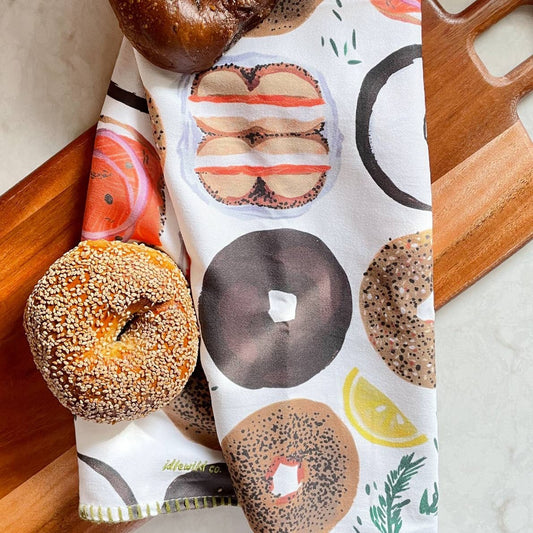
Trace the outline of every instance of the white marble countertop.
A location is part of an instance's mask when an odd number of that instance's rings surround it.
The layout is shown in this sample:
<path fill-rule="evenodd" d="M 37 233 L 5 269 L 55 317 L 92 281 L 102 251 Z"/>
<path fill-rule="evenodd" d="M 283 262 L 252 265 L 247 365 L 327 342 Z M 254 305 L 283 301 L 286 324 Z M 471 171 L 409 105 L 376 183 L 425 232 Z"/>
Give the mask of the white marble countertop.
<path fill-rule="evenodd" d="M 533 531 L 533 363 L 533 244 L 529 244 L 437 313 L 437 352 L 440 441 L 440 532 L 445 533 L 527 533 Z M 21 0 L 3 0 L 0 5 L 0 61 L 2 65 L 2 97 L 0 101 L 0 161 L 0 195 L 90 126 L 97 120 L 121 37 L 107 0 L 35 0 L 31 3 Z M 158 517 L 141 527 L 142 533 L 160 533 L 174 531 L 201 533 L 212 531 L 236 533 L 250 531 L 239 508 L 224 508 Z M 519 48 L 527 45 L 531 51 L 533 35 L 516 38 L 521 21 L 509 23 L 507 36 L 483 48 L 503 57 L 511 35 Z M 449 10 L 459 10 L 468 0 L 447 0 Z M 532 105 L 522 109 L 523 122 L 531 121 Z"/>

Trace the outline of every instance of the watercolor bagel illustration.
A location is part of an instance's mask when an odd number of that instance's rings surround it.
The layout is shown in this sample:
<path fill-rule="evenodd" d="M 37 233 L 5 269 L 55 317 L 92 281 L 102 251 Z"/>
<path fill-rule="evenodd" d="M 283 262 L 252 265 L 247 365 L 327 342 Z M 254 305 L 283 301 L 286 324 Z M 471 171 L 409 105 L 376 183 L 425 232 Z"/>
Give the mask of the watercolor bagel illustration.
<path fill-rule="evenodd" d="M 209 137 L 198 147 L 196 172 L 207 191 L 216 199 L 229 205 L 251 204 L 281 208 L 294 207 L 305 204 L 316 197 L 324 185 L 328 168 L 328 146 L 320 135 L 303 137 L 266 137 L 258 138 L 253 144 L 247 139 L 232 137 Z M 249 165 L 253 160 L 254 166 Z"/>
<path fill-rule="evenodd" d="M 334 527 L 348 512 L 356 495 L 359 476 L 359 456 L 352 436 L 347 428 L 330 407 L 325 404 L 305 399 L 294 399 L 269 405 L 253 413 L 236 425 L 222 441 L 222 448 L 238 499 L 253 531 L 265 533 L 277 533 L 281 532 L 302 533 L 332 531 Z"/>
<path fill-rule="evenodd" d="M 173 399 L 170 404 L 162 409 L 174 423 L 179 430 L 190 439 L 212 449 L 220 449 L 210 397 L 209 386 L 205 375 L 200 365 L 198 363 L 195 369 L 181 393 Z"/>
<path fill-rule="evenodd" d="M 432 281 L 432 235 L 430 230 L 404 236 L 390 241 L 380 249 L 363 275 L 360 290 L 360 312 L 366 332 L 371 343 L 390 369 L 401 378 L 415 385 L 428 388 L 435 387 L 433 286 Z"/>
<path fill-rule="evenodd" d="M 168 487 L 164 497 L 164 501 L 179 500 L 187 498 L 198 498 L 198 507 L 209 507 L 213 506 L 213 502 L 212 497 L 227 497 L 231 503 L 236 504 L 235 497 L 235 492 L 232 485 L 227 465 L 223 463 L 214 463 L 203 465 L 198 470 L 194 470 L 176 477 Z M 206 504 L 205 497 L 209 497 Z"/>
<path fill-rule="evenodd" d="M 302 25 L 314 12 L 316 8 L 323 0 L 278 0 L 271 12 L 259 25 L 246 34 L 246 37 L 262 37 L 272 35 L 278 35 L 290 32 Z"/>
<path fill-rule="evenodd" d="M 250 389 L 291 387 L 304 383 L 323 370 L 334 360 L 342 346 L 351 320 L 352 308 L 351 291 L 347 275 L 329 248 L 318 237 L 291 228 L 252 232 L 241 236 L 221 250 L 211 262 L 205 274 L 199 300 L 199 315 L 204 343 L 214 363 L 223 374 L 235 383 Z"/>
<path fill-rule="evenodd" d="M 164 168 L 166 152 L 166 136 L 159 110 L 153 98 L 149 92 L 145 89 L 148 110 L 152 127 L 153 140 L 160 157 L 162 167 Z"/>
<path fill-rule="evenodd" d="M 194 166 L 198 177 L 207 192 L 219 202 L 232 206 L 251 205 L 280 209 L 287 209 L 301 206 L 315 199 L 324 186 L 331 163 L 330 147 L 323 133 L 326 111 L 326 103 L 317 80 L 303 68 L 285 63 L 276 63 L 247 68 L 232 64 L 218 66 L 197 76 L 192 84 L 189 106 L 195 122 L 204 135 L 197 148 Z"/>
<path fill-rule="evenodd" d="M 108 117 L 102 116 L 96 133 L 82 234 L 83 239 L 91 240 L 102 239 L 111 240 L 115 239 L 124 241 L 133 240 L 157 246 L 161 244 L 160 237 L 165 208 L 163 189 L 163 175 L 158 154 L 150 142 L 133 128 Z"/>

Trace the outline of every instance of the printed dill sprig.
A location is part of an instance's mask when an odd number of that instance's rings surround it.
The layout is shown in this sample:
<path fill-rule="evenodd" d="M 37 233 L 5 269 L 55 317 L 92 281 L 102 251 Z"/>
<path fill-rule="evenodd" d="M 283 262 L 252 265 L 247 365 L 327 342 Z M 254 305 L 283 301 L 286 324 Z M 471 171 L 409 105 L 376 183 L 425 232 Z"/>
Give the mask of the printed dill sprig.
<path fill-rule="evenodd" d="M 356 65 L 361 63 L 361 60 L 354 59 L 350 59 L 349 55 L 353 52 L 349 48 L 349 39 L 344 40 L 344 44 L 342 44 L 342 40 L 338 41 L 332 38 L 327 38 L 322 35 L 321 38 L 321 46 L 325 47 L 327 40 L 331 47 L 331 49 L 337 58 L 341 58 L 346 61 L 347 64 L 352 65 Z M 331 12 L 339 22 L 344 23 L 342 12 L 343 4 L 341 0 L 335 0 L 337 9 L 331 9 Z M 350 42 L 354 53 L 357 49 L 356 30 L 352 28 Z"/>
<path fill-rule="evenodd" d="M 384 484 L 384 494 L 379 494 L 378 499 L 379 505 L 375 505 L 370 508 L 370 517 L 372 522 L 381 533 L 399 533 L 402 526 L 401 512 L 404 507 L 409 504 L 411 500 L 402 496 L 402 494 L 409 489 L 409 482 L 418 472 L 424 464 L 426 458 L 424 457 L 414 461 L 414 453 L 403 456 L 397 469 L 390 471 Z"/>
<path fill-rule="evenodd" d="M 429 504 L 428 491 L 429 490 L 425 489 L 420 502 L 419 507 L 419 513 L 426 515 L 436 515 L 438 512 L 438 504 L 439 496 L 438 487 L 437 483 L 434 483 L 434 491 L 432 497 L 432 502 L 433 503 Z"/>

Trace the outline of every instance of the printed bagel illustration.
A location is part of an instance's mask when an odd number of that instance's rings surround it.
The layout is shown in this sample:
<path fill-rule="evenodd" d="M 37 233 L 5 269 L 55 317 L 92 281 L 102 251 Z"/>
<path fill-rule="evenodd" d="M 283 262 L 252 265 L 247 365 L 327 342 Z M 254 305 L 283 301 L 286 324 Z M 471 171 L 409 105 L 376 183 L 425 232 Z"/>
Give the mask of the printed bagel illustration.
<path fill-rule="evenodd" d="M 149 92 L 145 89 L 148 110 L 152 127 L 152 133 L 155 146 L 159 154 L 162 167 L 165 163 L 166 149 L 166 136 L 159 110 L 153 98 Z"/>
<path fill-rule="evenodd" d="M 102 116 L 96 133 L 82 234 L 82 238 L 88 240 L 106 239 L 111 240 L 116 239 L 124 241 L 133 240 L 153 245 L 161 245 L 160 238 L 165 209 L 163 190 L 163 175 L 158 154 L 150 142 L 133 128 L 108 117 Z"/>
<path fill-rule="evenodd" d="M 224 248 L 214 257 L 205 273 L 199 300 L 199 316 L 203 340 L 211 358 L 222 373 L 235 383 L 250 389 L 292 387 L 307 381 L 327 367 L 337 355 L 343 344 L 352 314 L 351 290 L 346 273 L 328 247 L 316 236 L 292 228 L 252 232 L 239 237 Z"/>
<path fill-rule="evenodd" d="M 317 196 L 325 182 L 328 165 L 328 146 L 320 135 L 316 134 L 312 136 L 283 138 L 277 137 L 260 137 L 253 144 L 247 139 L 235 137 L 208 137 L 200 145 L 197 152 L 197 166 L 195 170 L 207 191 L 216 199 L 229 205 L 253 204 L 263 206 L 274 206 L 279 208 L 294 207 L 305 204 Z M 250 160 L 254 162 L 254 166 L 249 165 Z"/>
<path fill-rule="evenodd" d="M 421 16 L 421 4 L 420 0 L 371 0 L 371 3 L 384 15 L 392 19 L 419 25 L 421 24 L 420 18 Z"/>
<path fill-rule="evenodd" d="M 231 206 L 254 206 L 279 210 L 299 207 L 313 201 L 323 189 L 332 167 L 331 159 L 337 155 L 339 139 L 332 134 L 332 147 L 325 131 L 326 117 L 330 112 L 319 83 L 309 72 L 299 66 L 281 62 L 246 67 L 235 64 L 223 64 L 196 76 L 192 84 L 188 105 L 195 123 L 204 136 L 196 146 L 196 155 L 193 165 L 197 176 L 204 189 L 219 202 Z"/>
<path fill-rule="evenodd" d="M 246 34 L 246 37 L 260 37 L 283 34 L 292 31 L 302 25 L 314 12 L 316 8 L 323 0 L 278 0 L 271 12 L 259 25 Z"/>
<path fill-rule="evenodd" d="M 191 440 L 213 449 L 220 449 L 210 397 L 209 386 L 206 377 L 201 367 L 198 363 L 195 369 L 181 393 L 173 399 L 169 406 L 163 408 L 164 412 L 174 423 L 179 430 Z"/>
<path fill-rule="evenodd" d="M 376 255 L 364 274 L 360 289 L 360 310 L 363 323 L 370 342 L 391 370 L 401 378 L 415 385 L 428 388 L 435 387 L 433 290 L 432 277 L 432 246 L 431 231 L 427 230 L 395 239 L 384 245 Z"/>
<path fill-rule="evenodd" d="M 277 533 L 281 532 L 302 533 L 332 531 L 334 527 L 348 512 L 356 495 L 359 476 L 359 457 L 353 438 L 345 425 L 328 405 L 305 399 L 294 399 L 271 404 L 253 413 L 236 425 L 222 441 L 222 448 L 238 499 L 253 531 L 265 533 Z"/>
<path fill-rule="evenodd" d="M 357 102 L 355 126 L 356 126 L 356 144 L 361 159 L 370 176 L 382 191 L 388 196 L 400 204 L 407 207 L 420 210 L 431 211 L 431 206 L 403 190 L 398 186 L 382 167 L 376 156 L 376 148 L 372 144 L 372 128 L 380 128 L 384 131 L 390 128 L 385 124 L 376 124 L 375 107 L 379 96 L 394 75 L 414 64 L 415 60 L 421 59 L 421 45 L 410 45 L 393 52 L 368 72 L 362 83 Z M 375 137 L 380 137 L 382 133 L 378 132 Z M 396 168 L 401 167 L 396 161 Z M 424 129 L 421 124 L 420 131 Z"/>

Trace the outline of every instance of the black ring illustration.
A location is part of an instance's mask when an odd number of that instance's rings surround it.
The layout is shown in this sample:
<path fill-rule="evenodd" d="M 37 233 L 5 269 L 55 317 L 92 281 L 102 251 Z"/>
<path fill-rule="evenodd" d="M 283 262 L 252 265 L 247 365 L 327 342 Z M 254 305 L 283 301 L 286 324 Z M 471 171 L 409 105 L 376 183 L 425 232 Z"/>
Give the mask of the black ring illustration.
<path fill-rule="evenodd" d="M 417 210 L 431 211 L 431 206 L 419 200 L 413 196 L 398 188 L 388 175 L 382 170 L 372 150 L 370 139 L 369 125 L 374 105 L 381 90 L 393 74 L 414 63 L 414 59 L 421 58 L 421 45 L 409 45 L 398 50 L 389 55 L 369 71 L 363 81 L 358 98 L 356 112 L 356 145 L 363 164 L 374 181 L 386 195 L 403 205 Z"/>

